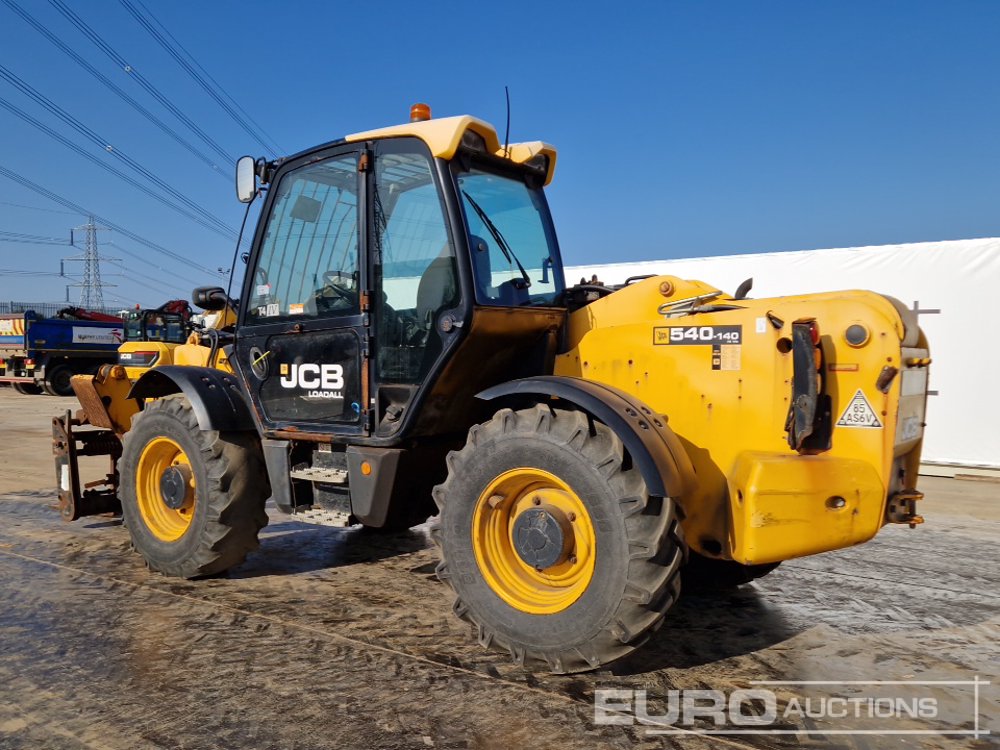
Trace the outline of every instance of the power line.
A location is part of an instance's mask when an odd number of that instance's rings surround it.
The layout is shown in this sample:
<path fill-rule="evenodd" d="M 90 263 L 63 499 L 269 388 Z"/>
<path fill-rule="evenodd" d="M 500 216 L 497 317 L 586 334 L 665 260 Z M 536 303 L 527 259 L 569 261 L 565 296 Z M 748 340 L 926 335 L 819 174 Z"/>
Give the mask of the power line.
<path fill-rule="evenodd" d="M 47 242 L 18 239 L 6 238 L 0 238 L 0 242 L 6 242 L 21 245 L 33 245 L 56 246 L 65 247 L 69 244 L 65 242 Z"/>
<path fill-rule="evenodd" d="M 42 106 L 72 128 L 103 150 L 121 161 L 165 192 L 202 217 L 208 222 L 227 232 L 225 236 L 235 239 L 236 231 L 220 219 L 204 209 L 123 152 L 115 147 L 107 140 L 32 87 L 4 66 L 0 64 L 0 76 L 31 99 Z M 44 126 L 23 112 L 20 116 L 31 121 L 38 127 L 47 130 Z M 13 105 L 5 104 L 8 109 L 16 114 L 19 112 Z"/>
<path fill-rule="evenodd" d="M 13 269 L 0 269 L 0 276 L 15 276 L 38 277 L 44 277 L 51 276 L 60 277 L 65 275 L 54 272 L 32 271 Z"/>
<path fill-rule="evenodd" d="M 137 284 L 159 295 L 164 295 L 168 297 L 172 297 L 175 295 L 175 291 L 171 290 L 164 286 L 158 287 L 138 279 L 132 277 L 128 274 L 123 272 L 115 275 L 120 276 L 132 283 Z"/>
<path fill-rule="evenodd" d="M 113 261 L 107 261 L 112 265 L 127 273 L 141 278 L 153 283 L 157 284 L 173 293 L 179 291 L 185 294 L 190 290 L 175 284 L 172 284 L 162 279 L 158 279 L 129 268 L 121 263 Z M 112 242 L 106 243 L 109 247 L 113 247 L 130 255 L 131 253 Z M 123 273 L 129 279 L 138 283 L 144 283 L 136 279 Z"/>
<path fill-rule="evenodd" d="M 216 89 L 218 83 L 215 88 L 203 77 L 152 24 L 140 10 L 128 0 L 119 1 L 133 17 L 160 45 L 240 127 L 252 138 L 258 141 L 263 148 L 274 154 L 278 153 L 277 147 L 267 143 L 259 131 L 259 125 L 256 130 L 247 121 Z M 143 6 L 145 13 L 155 20 L 151 13 Z M 194 60 L 190 53 L 184 50 L 187 56 Z M 224 95 L 232 101 L 232 96 Z M 158 25 L 162 27 L 162 23 L 155 21 Z M 171 37 L 176 44 L 176 39 Z"/>
<path fill-rule="evenodd" d="M 50 42 L 124 101 L 145 118 L 207 165 L 217 174 L 224 179 L 229 179 L 228 175 L 223 172 L 213 159 L 206 155 L 127 93 L 61 40 L 36 19 L 12 0 L 0 0 Z"/>
<path fill-rule="evenodd" d="M 141 0 L 136 0 L 139 6 L 144 9 L 146 13 L 206 77 L 233 105 L 269 142 L 275 145 L 274 154 L 282 153 L 284 150 L 276 140 L 261 126 L 252 117 L 239 103 L 235 98 L 228 93 L 225 89 L 196 59 L 156 17 Z"/>
<path fill-rule="evenodd" d="M 195 280 L 164 268 L 156 264 L 149 258 L 132 251 L 119 245 L 114 242 L 108 242 L 107 245 L 141 262 L 144 267 L 154 271 L 160 271 L 168 278 L 184 280 L 191 284 L 196 286 L 203 285 L 205 280 Z M 182 289 L 184 288 L 176 285 L 175 289 Z M 216 276 L 220 275 L 216 272 L 213 272 Z M 132 273 L 139 273 L 134 271 Z"/>
<path fill-rule="evenodd" d="M 185 265 L 211 275 L 219 275 L 217 271 L 201 265 L 188 258 L 147 239 L 43 187 L 12 170 L 0 165 L 0 175 L 5 177 L 51 200 L 84 216 L 93 215 L 97 221 L 139 244 Z"/>
<path fill-rule="evenodd" d="M 5 231 L 0 231 L 0 241 L 30 244 L 60 245 L 65 246 L 71 244 L 68 240 L 57 238 Z"/>
<path fill-rule="evenodd" d="M 234 157 L 206 133 L 133 67 L 110 45 L 103 39 L 61 0 L 49 0 L 50 4 L 118 66 L 129 75 L 150 95 L 182 122 L 225 161 L 231 163 L 235 161 Z"/>
<path fill-rule="evenodd" d="M 56 214 L 71 215 L 76 215 L 72 212 L 68 211 L 61 211 L 56 209 L 44 208 L 22 204 L 4 201 L 0 201 L 0 205 L 4 205 L 24 209 L 39 211 Z"/>
<path fill-rule="evenodd" d="M 4 98 L 0 96 L 0 105 L 20 118 L 102 169 L 116 176 L 161 203 L 183 215 L 207 229 L 216 233 L 228 239 L 233 239 L 233 234 L 228 230 L 223 229 L 188 211 L 140 183 L 125 173 L 102 161 L 79 146 L 25 112 Z"/>

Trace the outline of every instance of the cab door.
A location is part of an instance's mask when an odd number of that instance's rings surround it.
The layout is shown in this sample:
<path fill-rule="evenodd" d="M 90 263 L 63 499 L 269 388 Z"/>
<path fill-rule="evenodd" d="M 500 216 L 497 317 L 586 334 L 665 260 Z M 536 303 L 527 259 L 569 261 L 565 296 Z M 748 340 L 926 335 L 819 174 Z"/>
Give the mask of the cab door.
<path fill-rule="evenodd" d="M 341 146 L 296 160 L 282 167 L 265 204 L 245 282 L 236 345 L 237 362 L 266 433 L 290 431 L 355 435 L 368 433 L 368 337 L 366 307 L 368 280 L 364 259 L 366 200 L 365 151 L 357 146 Z"/>

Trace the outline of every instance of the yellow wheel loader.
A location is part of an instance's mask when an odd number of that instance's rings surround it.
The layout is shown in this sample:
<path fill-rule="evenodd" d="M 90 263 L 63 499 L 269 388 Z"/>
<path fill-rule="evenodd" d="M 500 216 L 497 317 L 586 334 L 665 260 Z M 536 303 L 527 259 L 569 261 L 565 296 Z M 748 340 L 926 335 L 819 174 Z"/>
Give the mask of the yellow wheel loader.
<path fill-rule="evenodd" d="M 913 314 L 892 298 L 862 290 L 758 300 L 675 277 L 636 278 L 613 288 L 595 281 L 569 285 L 543 189 L 553 178 L 557 151 L 543 142 L 502 145 L 491 125 L 469 116 L 435 119 L 416 106 L 410 123 L 354 134 L 276 161 L 244 157 L 237 165 L 238 197 L 264 201 L 237 307 L 222 289 L 199 288 L 193 301 L 209 311 L 225 311 L 232 323 L 173 349 L 173 364 L 151 367 L 132 383 L 120 367 L 72 380 L 83 410 L 53 422 L 57 472 L 65 518 L 121 510 L 138 554 L 156 571 L 191 578 L 224 572 L 256 548 L 269 497 L 280 512 L 314 524 L 394 529 L 416 525 L 436 511 L 429 532 L 440 549 L 439 577 L 455 590 L 454 613 L 471 623 L 480 642 L 562 673 L 594 669 L 634 651 L 656 630 L 679 595 L 682 579 L 731 586 L 765 574 L 783 560 L 863 543 L 887 523 L 917 524 L 917 478 L 930 358 Z M 105 453 L 113 459 L 106 479 L 81 486 L 75 457 Z"/>

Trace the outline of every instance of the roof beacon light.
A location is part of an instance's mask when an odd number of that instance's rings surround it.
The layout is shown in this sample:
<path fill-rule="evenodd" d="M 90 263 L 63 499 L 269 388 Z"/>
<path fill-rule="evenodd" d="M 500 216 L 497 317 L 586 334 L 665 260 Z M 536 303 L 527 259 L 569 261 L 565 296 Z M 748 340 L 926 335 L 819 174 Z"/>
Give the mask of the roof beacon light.
<path fill-rule="evenodd" d="M 431 119 L 431 110 L 429 105 L 425 103 L 414 103 L 410 109 L 410 122 L 419 122 Z"/>

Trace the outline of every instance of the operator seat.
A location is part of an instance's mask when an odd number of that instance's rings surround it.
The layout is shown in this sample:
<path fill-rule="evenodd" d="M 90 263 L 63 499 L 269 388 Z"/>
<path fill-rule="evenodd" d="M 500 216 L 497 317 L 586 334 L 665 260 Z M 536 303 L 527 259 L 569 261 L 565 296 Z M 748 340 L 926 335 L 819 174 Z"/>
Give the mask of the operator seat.
<path fill-rule="evenodd" d="M 442 346 L 440 337 L 432 333 L 439 313 L 443 310 L 454 306 L 458 299 L 457 268 L 455 255 L 450 245 L 446 244 L 439 255 L 427 267 L 419 280 L 416 299 L 416 312 L 417 322 L 425 331 L 423 343 L 424 351 L 420 372 L 421 376 L 427 372 L 440 353 Z"/>

